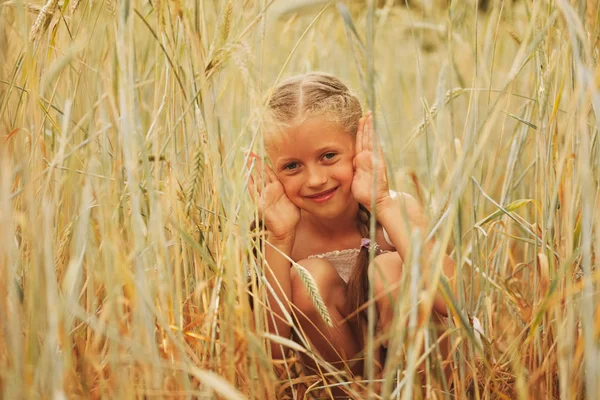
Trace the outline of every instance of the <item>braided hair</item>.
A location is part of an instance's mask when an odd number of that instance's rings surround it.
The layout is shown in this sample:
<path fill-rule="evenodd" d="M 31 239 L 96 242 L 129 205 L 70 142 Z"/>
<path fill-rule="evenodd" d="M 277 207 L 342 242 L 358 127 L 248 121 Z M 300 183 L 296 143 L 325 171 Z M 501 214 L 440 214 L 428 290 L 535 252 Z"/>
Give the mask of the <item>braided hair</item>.
<path fill-rule="evenodd" d="M 333 122 L 339 123 L 350 135 L 355 136 L 357 131 L 359 121 L 362 115 L 362 110 L 358 98 L 352 94 L 346 85 L 333 75 L 320 72 L 313 72 L 291 77 L 283 81 L 273 89 L 264 118 L 267 134 L 275 134 L 291 127 L 300 125 L 306 120 L 318 115 L 326 115 Z"/>
<path fill-rule="evenodd" d="M 352 311 L 358 310 L 366 301 L 368 297 L 368 277 L 369 255 L 369 248 L 362 245 L 355 265 L 348 281 L 348 293 L 350 306 Z M 359 207 L 357 225 L 360 233 L 363 238 L 369 237 L 369 223 L 371 216 L 369 211 L 361 203 Z M 367 317 L 364 311 L 363 311 L 356 315 L 357 322 Z"/>

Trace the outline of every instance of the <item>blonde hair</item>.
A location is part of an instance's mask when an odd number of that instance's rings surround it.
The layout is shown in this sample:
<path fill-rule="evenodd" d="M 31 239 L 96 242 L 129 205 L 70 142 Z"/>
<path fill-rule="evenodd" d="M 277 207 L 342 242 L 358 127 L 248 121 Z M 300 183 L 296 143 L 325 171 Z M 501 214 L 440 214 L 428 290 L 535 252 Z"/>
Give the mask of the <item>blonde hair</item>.
<path fill-rule="evenodd" d="M 296 126 L 315 116 L 326 116 L 332 122 L 338 123 L 354 138 L 357 132 L 359 120 L 362 116 L 362 109 L 358 99 L 341 80 L 330 74 L 319 72 L 313 72 L 288 78 L 273 88 L 264 119 L 266 136 L 275 134 L 291 127 Z M 348 289 L 349 301 L 353 311 L 357 309 L 365 303 L 367 297 L 368 279 L 367 275 L 369 256 L 367 248 L 362 247 L 348 283 Z M 357 217 L 357 226 L 363 238 L 369 237 L 369 227 L 370 214 L 364 206 L 360 205 Z M 364 313 L 357 313 L 357 320 L 364 317 Z"/>
<path fill-rule="evenodd" d="M 293 76 L 283 81 L 273 89 L 268 105 L 264 121 L 267 132 L 271 133 L 301 124 L 311 117 L 327 115 L 331 122 L 339 123 L 353 137 L 356 133 L 359 120 L 362 115 L 361 105 L 358 99 L 341 80 L 330 74 L 319 72 L 314 72 L 301 75 Z"/>

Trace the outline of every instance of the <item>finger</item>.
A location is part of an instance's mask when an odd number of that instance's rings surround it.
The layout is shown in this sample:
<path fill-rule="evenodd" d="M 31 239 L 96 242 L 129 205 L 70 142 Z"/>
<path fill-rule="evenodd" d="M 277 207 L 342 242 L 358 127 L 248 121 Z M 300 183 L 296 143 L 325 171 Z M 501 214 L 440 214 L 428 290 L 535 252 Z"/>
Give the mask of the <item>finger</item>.
<path fill-rule="evenodd" d="M 249 157 L 246 161 L 246 171 L 245 171 L 248 182 L 251 178 L 255 168 L 255 163 L 254 159 L 250 158 Z"/>
<path fill-rule="evenodd" d="M 252 182 L 255 192 L 258 194 L 262 193 L 265 183 L 263 178 L 264 174 L 260 171 L 260 167 L 256 164 L 251 175 Z"/>
<path fill-rule="evenodd" d="M 253 201 L 256 205 L 260 207 L 259 202 L 261 195 L 253 178 L 251 176 L 248 182 L 248 190 Z"/>
<path fill-rule="evenodd" d="M 260 159 L 256 162 L 258 162 L 257 169 L 258 167 L 265 186 L 277 179 L 276 175 L 274 173 L 269 165 L 261 159 Z"/>
<path fill-rule="evenodd" d="M 266 174 L 269 180 L 269 182 L 274 182 L 278 181 L 278 179 L 275 173 L 271 167 L 267 165 L 265 165 Z"/>
<path fill-rule="evenodd" d="M 368 140 L 367 142 L 368 126 L 367 128 L 369 116 L 370 111 L 367 111 L 367 112 L 364 118 L 363 132 L 362 137 L 362 149 L 365 151 L 369 150 L 368 149 Z"/>
<path fill-rule="evenodd" d="M 378 132 L 375 131 L 374 126 L 373 116 L 371 112 L 370 119 L 370 127 L 369 125 L 370 138 L 369 143 L 370 141 L 370 148 L 371 152 L 376 150 L 377 156 L 381 159 L 383 155 L 382 147 L 381 146 L 381 141 Z"/>
<path fill-rule="evenodd" d="M 371 111 L 369 111 L 366 118 L 364 131 L 363 148 L 364 150 L 371 151 L 373 150 L 373 130 L 372 115 Z"/>
<path fill-rule="evenodd" d="M 255 168 L 257 176 L 259 176 L 261 185 L 260 186 L 261 189 L 273 181 L 274 174 L 269 174 L 270 168 L 262 159 L 256 157 L 256 166 Z"/>
<path fill-rule="evenodd" d="M 244 156 L 245 156 L 246 163 L 246 167 L 250 172 L 250 170 L 252 166 L 252 162 L 253 158 L 252 157 L 252 153 L 250 152 L 245 152 Z"/>
<path fill-rule="evenodd" d="M 245 153 L 246 159 L 246 167 L 248 172 L 248 176 L 252 174 L 256 167 L 256 162 L 258 158 L 253 152 L 249 151 Z"/>
<path fill-rule="evenodd" d="M 248 187 L 253 203 L 255 206 L 258 213 L 259 218 L 262 218 L 263 213 L 264 209 L 264 197 L 259 189 L 260 185 L 256 185 L 253 178 L 251 178 L 248 183 Z"/>
<path fill-rule="evenodd" d="M 362 150 L 362 146 L 364 123 L 364 117 L 361 117 L 359 120 L 356 136 L 356 145 L 355 154 L 359 154 Z"/>

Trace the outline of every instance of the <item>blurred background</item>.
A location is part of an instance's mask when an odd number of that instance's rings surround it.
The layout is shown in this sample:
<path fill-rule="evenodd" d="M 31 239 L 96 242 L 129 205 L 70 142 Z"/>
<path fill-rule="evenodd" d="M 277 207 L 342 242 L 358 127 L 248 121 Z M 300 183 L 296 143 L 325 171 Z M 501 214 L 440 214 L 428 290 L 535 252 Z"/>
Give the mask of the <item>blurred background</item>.
<path fill-rule="evenodd" d="M 531 398 L 592 399 L 600 397 L 600 316 L 596 252 L 600 250 L 598 185 L 600 162 L 597 115 L 600 104 L 598 0 L 379 1 L 125 0 L 0 1 L 0 391 L 5 399 L 37 397 L 68 398 L 190 397 L 211 398 L 331 398 L 331 387 L 340 386 L 351 398 Z M 447 250 L 457 264 L 458 292 L 449 298 L 448 336 L 451 342 L 451 358 L 442 361 L 426 320 L 409 332 L 405 327 L 411 305 L 410 290 L 433 284 L 404 278 L 407 290 L 396 310 L 398 349 L 378 378 L 364 379 L 329 367 L 303 343 L 266 334 L 265 282 L 261 279 L 262 265 L 253 257 L 254 237 L 249 225 L 257 218 L 246 191 L 244 151 L 250 148 L 263 155 L 261 120 L 269 88 L 283 77 L 316 70 L 336 74 L 353 89 L 366 109 L 374 110 L 393 188 L 413 194 L 431 215 L 430 235 L 439 241 L 432 260 Z M 267 343 L 274 341 L 291 348 L 287 363 L 270 360 Z M 322 375 L 307 375 L 297 356 L 304 353 L 322 364 Z M 416 373 L 417 361 L 407 356 L 423 345 L 431 354 L 425 372 Z M 441 366 L 451 362 L 454 373 L 452 386 L 439 382 Z M 481 342 L 471 327 L 473 316 L 481 321 Z"/>

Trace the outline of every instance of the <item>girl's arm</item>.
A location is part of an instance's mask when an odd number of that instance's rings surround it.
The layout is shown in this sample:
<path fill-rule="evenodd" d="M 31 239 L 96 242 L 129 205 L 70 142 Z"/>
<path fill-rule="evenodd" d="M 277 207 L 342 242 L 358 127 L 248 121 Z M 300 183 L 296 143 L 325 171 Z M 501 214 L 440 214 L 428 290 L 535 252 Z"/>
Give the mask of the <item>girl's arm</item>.
<path fill-rule="evenodd" d="M 375 209 L 377 221 L 383 226 L 402 260 L 406 261 L 410 250 L 412 230 L 419 228 L 424 239 L 428 224 L 421 207 L 415 199 L 406 194 L 400 195 L 398 199 L 393 199 L 390 195 L 383 153 L 380 146 L 374 149 L 375 134 L 373 128 L 372 115 L 369 111 L 365 118 L 361 119 L 358 126 L 356 140 L 355 172 L 352 185 L 352 190 L 354 198 L 370 210 L 373 191 L 373 183 L 375 183 L 376 205 Z M 444 273 L 450 280 L 454 275 L 454 263 L 448 256 L 444 254 L 443 265 Z M 434 308 L 438 313 L 446 314 L 446 304 L 439 292 L 434 299 Z M 423 257 L 421 269 L 424 277 L 428 279 L 430 272 L 427 257 Z M 430 254 L 434 246 L 434 241 L 424 243 L 423 254 Z M 403 215 L 409 216 L 408 229 Z"/>
<path fill-rule="evenodd" d="M 264 247 L 266 264 L 265 269 L 265 278 L 274 291 L 267 290 L 268 307 L 273 314 L 268 316 L 269 332 L 288 338 L 292 329 L 285 320 L 284 313 L 279 304 L 283 304 L 283 309 L 289 314 L 291 310 L 290 303 L 292 297 L 290 262 L 287 257 L 291 256 L 295 238 L 295 233 L 300 217 L 300 211 L 288 198 L 281 183 L 272 169 L 261 161 L 258 156 L 251 154 L 251 162 L 249 162 L 250 174 L 248 188 L 267 229 L 266 243 Z M 273 344 L 272 349 L 274 358 L 283 357 L 280 345 Z"/>
<path fill-rule="evenodd" d="M 265 271 L 265 277 L 268 283 L 272 288 L 279 301 L 274 297 L 273 292 L 267 289 L 268 306 L 273 315 L 267 315 L 269 332 L 287 338 L 290 336 L 291 330 L 279 305 L 281 303 L 288 314 L 292 314 L 290 305 L 292 293 L 291 284 L 291 263 L 282 253 L 289 257 L 291 256 L 294 242 L 293 236 L 288 238 L 278 238 L 269 233 L 264 247 L 266 264 Z M 273 344 L 272 349 L 273 357 L 279 359 L 285 356 L 283 353 L 280 345 Z"/>
<path fill-rule="evenodd" d="M 391 242 L 402 259 L 406 261 L 409 254 L 412 241 L 411 235 L 415 229 L 419 229 L 421 235 L 421 239 L 425 241 L 426 231 L 428 225 L 428 221 L 420 204 L 411 196 L 405 193 L 401 193 L 396 199 L 390 196 L 383 198 L 375 207 L 377 221 L 383 226 Z M 421 270 L 425 281 L 429 280 L 430 270 L 428 255 L 432 253 L 435 243 L 432 238 L 429 242 L 425 243 L 422 253 L 426 256 L 422 258 L 422 266 Z M 442 261 L 444 274 L 449 280 L 451 289 L 454 293 L 454 275 L 455 265 L 453 260 L 445 253 Z M 434 299 L 433 306 L 434 310 L 440 314 L 447 315 L 446 304 L 442 296 L 438 291 Z M 408 224 L 408 231 L 405 215 L 409 217 Z"/>

